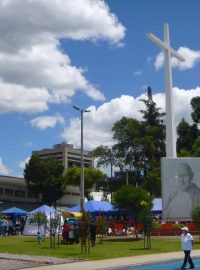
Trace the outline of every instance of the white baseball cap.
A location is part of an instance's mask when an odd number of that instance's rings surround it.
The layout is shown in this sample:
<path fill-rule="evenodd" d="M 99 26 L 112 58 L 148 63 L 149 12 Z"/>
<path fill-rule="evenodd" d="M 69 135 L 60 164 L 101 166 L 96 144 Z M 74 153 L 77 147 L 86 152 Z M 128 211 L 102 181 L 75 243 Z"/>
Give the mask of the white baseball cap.
<path fill-rule="evenodd" d="M 187 231 L 189 231 L 188 227 L 182 227 L 181 230 L 189 232 Z"/>

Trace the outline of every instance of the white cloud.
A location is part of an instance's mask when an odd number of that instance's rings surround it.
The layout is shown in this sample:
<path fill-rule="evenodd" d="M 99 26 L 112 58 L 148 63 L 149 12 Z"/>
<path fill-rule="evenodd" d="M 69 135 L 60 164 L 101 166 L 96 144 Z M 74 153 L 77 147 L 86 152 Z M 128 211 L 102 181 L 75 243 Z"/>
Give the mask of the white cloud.
<path fill-rule="evenodd" d="M 141 69 L 134 72 L 135 77 L 136 76 L 139 76 L 143 74 L 143 70 Z"/>
<path fill-rule="evenodd" d="M 171 64 L 173 68 L 177 68 L 180 70 L 184 70 L 193 68 L 200 60 L 200 51 L 194 51 L 186 47 L 181 47 L 176 51 L 185 58 L 185 61 L 183 62 L 180 61 L 173 57 L 172 56 L 171 63 Z M 164 56 L 163 51 L 156 56 L 156 59 L 154 65 L 157 71 L 158 70 L 164 65 Z"/>
<path fill-rule="evenodd" d="M 100 145 L 109 145 L 114 143 L 111 130 L 114 122 L 118 120 L 123 116 L 136 118 L 141 120 L 141 115 L 139 112 L 140 109 L 144 108 L 143 103 L 137 100 L 144 97 L 143 95 L 136 99 L 134 97 L 122 95 L 121 97 L 113 99 L 109 102 L 105 103 L 98 108 L 92 106 L 88 108 L 91 112 L 87 113 L 84 113 L 84 145 L 86 149 L 91 149 Z M 76 147 L 80 147 L 80 118 L 73 119 L 75 118 L 71 119 L 69 127 L 65 128 L 63 133 L 61 137 L 69 143 L 73 143 Z"/>
<path fill-rule="evenodd" d="M 33 127 L 36 127 L 42 130 L 44 130 L 48 128 L 54 128 L 57 123 L 58 125 L 58 123 L 62 125 L 64 124 L 64 119 L 61 115 L 57 115 L 55 116 L 45 116 L 37 117 L 31 120 L 31 122 L 30 122 Z"/>
<path fill-rule="evenodd" d="M 25 147 L 31 147 L 35 145 L 34 142 L 30 141 L 26 141 L 28 142 L 25 142 Z"/>
<path fill-rule="evenodd" d="M 156 57 L 154 64 L 156 70 L 159 70 L 162 66 L 163 68 L 164 62 L 164 56 L 163 52 L 160 52 Z"/>
<path fill-rule="evenodd" d="M 14 0 L 10 1 L 6 0 L 1 0 L 0 5 L 0 82 L 0 101 L 1 99 L 1 92 L 4 91 L 4 86 L 12 88 L 9 92 L 9 97 L 6 101 L 6 104 L 1 104 L 0 109 L 1 112 L 17 111 L 22 112 L 40 112 L 48 109 L 49 103 L 54 103 L 69 102 L 71 98 L 78 91 L 82 91 L 86 95 L 95 100 L 104 100 L 104 96 L 102 92 L 89 82 L 85 77 L 84 69 L 72 65 L 69 56 L 62 51 L 60 39 L 91 40 L 91 41 L 104 40 L 116 45 L 120 45 L 125 33 L 125 28 L 118 21 L 115 15 L 111 13 L 107 5 L 104 1 L 98 0 L 47 0 L 49 1 L 41 0 Z M 32 97 L 28 97 L 27 92 L 31 93 L 33 89 L 38 89 L 41 93 L 41 100 L 34 104 L 29 110 L 27 107 L 32 101 Z M 15 91 L 21 89 L 21 98 L 15 99 Z M 48 94 L 48 98 L 44 100 L 44 92 Z M 26 96 L 26 104 L 23 100 L 23 96 Z M 12 99 L 16 101 L 14 108 Z"/>
<path fill-rule="evenodd" d="M 0 156 L 0 174 L 6 175 L 10 175 L 8 174 L 12 171 L 7 167 L 6 166 L 3 162 L 2 158 Z"/>
<path fill-rule="evenodd" d="M 174 109 L 176 117 L 176 123 L 180 122 L 181 119 L 185 117 L 186 121 L 190 122 L 192 121 L 191 116 L 191 111 L 192 113 L 190 102 L 193 97 L 200 96 L 200 87 L 197 87 L 194 89 L 187 90 L 183 89 L 179 89 L 178 87 L 175 87 L 173 88 L 174 92 Z"/>
<path fill-rule="evenodd" d="M 87 39 L 92 40 L 100 40 L 105 39 L 112 43 L 117 44 L 124 38 L 125 33 L 125 29 L 122 24 L 118 22 L 117 18 L 114 14 L 110 12 L 109 8 L 105 2 L 100 0 L 47 0 L 49 1 L 43 0 L 15 0 L 9 1 L 5 0 L 1 0 L 0 19 L 0 30 L 1 34 L 0 47 L 5 51 L 12 51 L 26 46 L 26 47 L 45 42 L 51 42 L 52 39 L 67 38 L 78 40 L 83 40 Z"/>
<path fill-rule="evenodd" d="M 114 144 L 114 140 L 112 138 L 113 134 L 111 130 L 115 122 L 120 119 L 124 116 L 134 118 L 140 120 L 142 119 L 142 114 L 138 111 L 145 108 L 144 103 L 139 100 L 142 99 L 146 99 L 146 95 L 143 94 L 136 98 L 129 96 L 122 95 L 121 97 L 113 99 L 109 102 L 105 103 L 97 108 L 94 106 L 87 108 L 92 111 L 84 114 L 84 148 L 90 150 L 100 145 L 110 145 Z M 174 110 L 176 125 L 180 122 L 183 117 L 189 122 L 191 122 L 191 109 L 190 102 L 191 98 L 195 97 L 200 95 L 200 86 L 195 89 L 187 90 L 174 87 Z M 64 129 L 63 133 L 60 137 L 69 143 L 73 143 L 75 147 L 80 147 L 80 119 L 79 117 L 75 118 L 72 118 L 68 127 Z M 153 95 L 154 102 L 156 102 L 157 106 L 161 108 L 160 112 L 165 112 L 165 93 L 157 93 Z"/>
<path fill-rule="evenodd" d="M 82 90 L 85 94 L 94 99 L 99 100 L 104 100 L 104 95 L 87 81 L 83 75 L 83 70 L 71 65 L 69 57 L 61 53 L 57 48 L 56 43 L 51 44 L 41 44 L 33 46 L 28 50 L 21 50 L 16 55 L 0 53 L 0 76 L 6 81 L 10 83 L 24 86 L 24 93 L 29 88 L 34 87 L 41 88 L 41 86 L 45 86 L 45 88 L 51 89 L 50 94 L 49 102 L 55 103 L 66 102 L 78 91 Z"/>
<path fill-rule="evenodd" d="M 29 157 L 24 160 L 20 162 L 19 162 L 18 166 L 20 167 L 18 168 L 24 169 L 27 162 L 28 163 L 30 159 L 30 157 Z"/>
<path fill-rule="evenodd" d="M 0 81 L 0 113 L 14 112 L 31 113 L 38 112 L 42 112 L 48 109 L 48 102 L 50 99 L 50 95 L 48 90 L 44 88 L 26 88 L 26 87 L 14 84 L 6 83 Z"/>
<path fill-rule="evenodd" d="M 146 89 L 147 89 L 149 85 L 145 85 L 147 84 L 143 85 L 142 84 L 141 90 L 146 91 Z"/>

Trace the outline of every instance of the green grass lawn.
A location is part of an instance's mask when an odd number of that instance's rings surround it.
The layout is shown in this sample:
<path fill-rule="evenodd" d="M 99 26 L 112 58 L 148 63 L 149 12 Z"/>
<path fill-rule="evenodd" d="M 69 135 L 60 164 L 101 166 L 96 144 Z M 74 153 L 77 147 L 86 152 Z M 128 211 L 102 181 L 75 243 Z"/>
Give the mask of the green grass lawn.
<path fill-rule="evenodd" d="M 96 245 L 90 249 L 90 254 L 81 254 L 80 244 L 60 244 L 59 248 L 50 249 L 50 243 L 48 237 L 40 246 L 36 241 L 35 237 L 15 236 L 10 236 L 8 237 L 0 237 L 0 252 L 14 253 L 19 254 L 24 254 L 39 255 L 52 256 L 56 257 L 65 258 L 95 259 L 104 259 L 121 257 L 161 253 L 167 252 L 180 251 L 180 241 L 179 237 L 152 237 L 151 242 L 152 248 L 148 250 L 144 248 L 144 243 L 143 239 L 137 241 L 131 238 L 115 238 L 113 237 L 105 239 L 103 244 L 99 244 L 98 239 Z M 200 249 L 200 241 L 195 241 L 194 249 Z"/>

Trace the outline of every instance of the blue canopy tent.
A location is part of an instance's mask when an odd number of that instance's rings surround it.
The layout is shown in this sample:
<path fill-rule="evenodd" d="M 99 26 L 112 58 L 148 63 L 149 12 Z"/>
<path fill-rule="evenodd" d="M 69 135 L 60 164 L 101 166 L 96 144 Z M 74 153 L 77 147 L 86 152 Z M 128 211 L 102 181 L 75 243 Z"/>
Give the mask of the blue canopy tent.
<path fill-rule="evenodd" d="M 16 207 L 11 207 L 13 208 L 9 208 L 4 210 L 0 212 L 1 214 L 10 215 L 20 216 L 28 214 L 26 213 L 28 212 L 24 210 Z"/>
<path fill-rule="evenodd" d="M 153 200 L 153 205 L 152 210 L 151 210 L 153 214 L 162 214 L 162 199 L 160 198 L 156 198 L 154 199 Z"/>
<path fill-rule="evenodd" d="M 10 216 L 11 221 L 12 220 L 13 224 L 11 227 L 10 225 L 8 231 L 8 235 L 11 234 L 11 235 L 15 234 L 19 234 L 21 230 L 22 233 L 24 221 L 23 222 L 21 221 L 25 219 L 21 217 L 27 215 L 27 211 L 24 210 L 16 207 L 11 207 L 13 208 L 9 208 L 2 211 L 0 213 L 4 215 Z M 16 224 L 17 221 L 21 223 Z"/>
<path fill-rule="evenodd" d="M 48 216 L 49 214 L 50 216 L 50 212 L 52 215 L 56 215 L 54 214 L 59 213 L 58 211 L 53 208 L 48 206 L 49 205 L 43 205 L 29 212 L 29 214 L 44 213 Z"/>
<path fill-rule="evenodd" d="M 86 202 L 84 205 L 84 209 L 86 212 L 97 213 L 103 212 L 107 213 L 116 212 L 116 210 L 113 205 L 109 202 L 103 201 L 98 201 L 93 200 Z M 77 205 L 67 210 L 66 212 L 80 212 L 80 205 Z"/>

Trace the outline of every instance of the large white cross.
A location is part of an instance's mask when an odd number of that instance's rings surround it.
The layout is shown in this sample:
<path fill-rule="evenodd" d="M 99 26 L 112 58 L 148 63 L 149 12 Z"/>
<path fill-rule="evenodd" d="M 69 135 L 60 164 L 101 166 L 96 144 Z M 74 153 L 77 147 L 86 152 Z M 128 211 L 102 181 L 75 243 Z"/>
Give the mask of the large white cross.
<path fill-rule="evenodd" d="M 169 28 L 168 24 L 164 24 L 164 42 L 149 32 L 147 35 L 148 38 L 155 43 L 164 50 L 165 68 L 165 77 L 166 99 L 166 157 L 175 158 L 176 158 L 177 154 L 176 153 L 176 131 L 174 118 L 173 103 L 172 82 L 171 62 L 171 58 L 172 56 L 183 62 L 185 59 L 173 49 L 170 46 L 169 32 Z"/>

